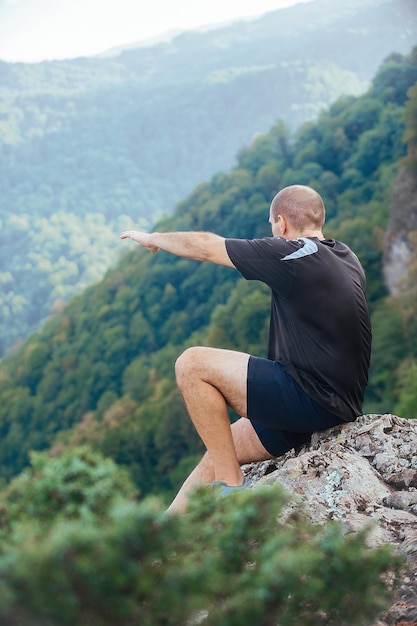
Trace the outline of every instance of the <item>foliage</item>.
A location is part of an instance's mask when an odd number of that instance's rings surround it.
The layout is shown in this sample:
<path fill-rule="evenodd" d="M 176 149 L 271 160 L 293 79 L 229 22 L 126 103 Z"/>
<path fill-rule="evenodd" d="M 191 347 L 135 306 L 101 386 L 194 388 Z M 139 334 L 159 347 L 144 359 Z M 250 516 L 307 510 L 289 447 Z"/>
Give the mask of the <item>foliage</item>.
<path fill-rule="evenodd" d="M 417 169 L 417 84 L 410 88 L 407 94 L 408 98 L 405 108 L 405 114 L 404 114 L 406 125 L 406 131 L 404 135 L 404 141 L 407 145 L 408 151 L 406 163 L 410 168 L 411 166 L 415 172 Z"/>
<path fill-rule="evenodd" d="M 47 523 L 58 518 L 79 519 L 85 522 L 97 516 L 103 516 L 115 500 L 136 497 L 136 491 L 126 471 L 120 468 L 110 459 L 104 458 L 87 447 L 81 447 L 66 451 L 59 457 L 50 459 L 46 453 L 31 453 L 31 466 L 14 479 L 2 492 L 3 522 L 9 528 L 28 518 Z"/>
<path fill-rule="evenodd" d="M 399 367 L 399 381 L 400 381 L 398 397 L 398 402 L 395 408 L 396 413 L 407 418 L 417 418 L 417 363 L 415 360 L 409 361 L 404 360 Z"/>
<path fill-rule="evenodd" d="M 347 536 L 338 525 L 313 526 L 296 510 L 287 521 L 281 521 L 287 497 L 279 486 L 260 487 L 219 499 L 210 490 L 200 489 L 190 500 L 189 514 L 181 516 L 165 514 L 158 500 L 149 498 L 137 503 L 128 498 L 130 488 L 120 493 L 118 469 L 111 463 L 82 448 L 48 462 L 45 457 L 34 458 L 38 467 L 14 481 L 14 488 L 2 495 L 3 506 L 10 504 L 9 515 L 13 522 L 3 536 L 0 545 L 0 613 L 2 622 L 12 626 L 28 623 L 38 626 L 76 624 L 80 626 L 181 624 L 202 622 L 206 624 L 243 626 L 251 624 L 292 626 L 300 623 L 315 626 L 319 615 L 325 614 L 327 625 L 358 625 L 375 617 L 388 604 L 390 592 L 385 581 L 386 574 L 397 572 L 400 562 L 388 546 L 371 549 L 367 546 L 367 532 Z M 104 489 L 106 506 L 97 506 L 90 493 L 96 472 L 108 477 Z M 68 494 L 68 485 L 79 497 L 79 504 L 55 506 L 55 493 Z M 30 485 L 36 492 L 36 500 L 42 504 L 34 507 L 27 495 Z M 94 494 L 102 499 L 99 485 Z M 52 507 L 44 508 L 44 502 L 52 502 Z"/>

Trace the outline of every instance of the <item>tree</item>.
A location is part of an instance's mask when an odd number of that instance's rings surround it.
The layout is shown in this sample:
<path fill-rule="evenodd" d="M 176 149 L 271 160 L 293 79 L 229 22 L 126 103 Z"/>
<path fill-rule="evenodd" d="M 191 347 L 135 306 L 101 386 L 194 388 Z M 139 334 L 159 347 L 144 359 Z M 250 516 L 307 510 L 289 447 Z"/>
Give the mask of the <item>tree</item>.
<path fill-rule="evenodd" d="M 406 360 L 400 367 L 399 378 L 400 382 L 399 389 L 399 396 L 395 411 L 400 415 L 409 418 L 417 418 L 417 361 Z"/>
<path fill-rule="evenodd" d="M 408 98 L 405 107 L 404 117 L 406 128 L 403 139 L 407 145 L 408 151 L 407 160 L 412 167 L 417 171 L 417 83 L 412 87 L 410 88 L 407 94 Z"/>
<path fill-rule="evenodd" d="M 417 81 L 417 46 L 407 57 L 397 54 L 391 54 L 379 70 L 373 82 L 371 93 L 373 96 L 384 102 L 393 102 L 397 104 L 404 104 L 409 87 Z"/>
<path fill-rule="evenodd" d="M 110 506 L 116 500 L 136 497 L 136 491 L 127 473 L 116 465 L 112 460 L 106 459 L 86 446 L 66 450 L 61 456 L 52 459 L 45 453 L 31 453 L 31 467 L 14 479 L 1 494 L 0 498 L 3 505 L 3 521 L 8 529 L 13 529 L 16 524 L 24 523 L 28 520 L 50 524 L 59 519 L 80 519 L 86 521 L 95 517 L 105 516 Z"/>

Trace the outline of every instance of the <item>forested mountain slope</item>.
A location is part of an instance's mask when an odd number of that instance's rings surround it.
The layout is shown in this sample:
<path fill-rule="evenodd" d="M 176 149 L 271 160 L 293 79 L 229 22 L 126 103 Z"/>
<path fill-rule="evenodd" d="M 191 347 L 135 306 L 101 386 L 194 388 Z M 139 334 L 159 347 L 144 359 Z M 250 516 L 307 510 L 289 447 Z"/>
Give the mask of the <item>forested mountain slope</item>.
<path fill-rule="evenodd" d="M 312 119 L 341 94 L 362 94 L 381 61 L 393 51 L 407 55 L 417 40 L 417 18 L 414 0 L 355 0 L 348 3 L 317 0 L 275 12 L 257 20 L 245 21 L 204 33 L 184 33 L 168 43 L 127 51 L 111 58 L 83 58 L 67 61 L 26 64 L 0 63 L 0 316 L 0 356 L 87 285 L 100 279 L 121 248 L 114 233 L 133 223 L 149 228 L 161 214 L 170 215 L 176 202 L 190 192 L 196 184 L 234 165 L 238 150 L 251 141 L 255 133 L 265 132 L 281 117 L 291 130 L 307 119 Z"/>
<path fill-rule="evenodd" d="M 142 492 L 174 490 L 199 451 L 199 444 L 174 383 L 173 362 L 186 346 L 199 343 L 239 349 L 265 355 L 268 329 L 269 298 L 262 285 L 247 283 L 232 269 L 180 259 L 161 252 L 155 256 L 135 247 L 95 286 L 87 289 L 13 354 L 7 356 L 0 368 L 0 452 L 1 474 L 7 480 L 27 464 L 27 450 L 88 442 L 130 469 Z M 393 55 L 380 68 L 369 91 L 361 97 L 344 97 L 333 104 L 316 122 L 306 123 L 291 137 L 281 122 L 240 152 L 237 166 L 227 174 L 217 174 L 208 182 L 200 184 L 177 208 L 176 213 L 157 224 L 158 230 L 208 229 L 229 237 L 251 237 L 269 234 L 268 215 L 270 201 L 279 187 L 294 183 L 310 184 L 325 198 L 328 221 L 325 233 L 350 243 L 362 261 L 368 275 L 368 295 L 374 322 L 374 354 L 366 410 L 388 412 L 408 394 L 400 369 L 417 357 L 413 328 L 417 315 L 407 315 L 402 302 L 388 300 L 382 277 L 382 258 L 392 190 L 400 162 L 405 158 L 404 132 L 413 128 L 415 100 L 406 97 L 417 80 L 417 48 L 409 56 Z"/>

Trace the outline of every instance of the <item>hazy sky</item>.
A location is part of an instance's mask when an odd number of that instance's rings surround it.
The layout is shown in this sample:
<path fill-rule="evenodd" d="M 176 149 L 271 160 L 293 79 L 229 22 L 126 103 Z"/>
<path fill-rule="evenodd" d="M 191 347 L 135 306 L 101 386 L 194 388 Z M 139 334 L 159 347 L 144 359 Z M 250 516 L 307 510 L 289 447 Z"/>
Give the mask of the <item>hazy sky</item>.
<path fill-rule="evenodd" d="M 115 46 L 149 38 L 174 29 L 190 29 L 198 26 L 223 22 L 242 17 L 259 15 L 272 10 L 287 7 L 303 0 L 0 0 L 0 60 L 34 62 L 47 59 L 57 59 L 96 54 Z"/>

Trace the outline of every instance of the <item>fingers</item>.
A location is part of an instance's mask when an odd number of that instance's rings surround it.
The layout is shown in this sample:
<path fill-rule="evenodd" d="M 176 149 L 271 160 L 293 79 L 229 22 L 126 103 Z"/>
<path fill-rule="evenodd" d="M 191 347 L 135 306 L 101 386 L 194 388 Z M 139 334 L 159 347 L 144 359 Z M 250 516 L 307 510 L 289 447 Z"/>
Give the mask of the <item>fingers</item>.
<path fill-rule="evenodd" d="M 120 238 L 123 239 L 129 238 L 138 243 L 142 243 L 142 236 L 146 234 L 139 231 L 135 231 L 129 230 L 125 231 L 120 234 Z"/>
<path fill-rule="evenodd" d="M 129 238 L 135 240 L 134 234 L 140 234 L 136 231 L 125 231 L 120 234 L 120 238 L 123 239 Z"/>
<path fill-rule="evenodd" d="M 149 234 L 138 231 L 132 231 L 128 230 L 130 231 L 125 231 L 120 234 L 120 239 L 126 239 L 128 238 L 137 243 L 147 248 L 152 254 L 156 254 L 158 252 L 159 248 L 154 245 L 149 241 L 150 237 Z"/>

